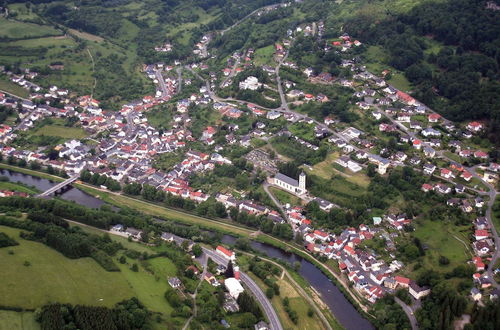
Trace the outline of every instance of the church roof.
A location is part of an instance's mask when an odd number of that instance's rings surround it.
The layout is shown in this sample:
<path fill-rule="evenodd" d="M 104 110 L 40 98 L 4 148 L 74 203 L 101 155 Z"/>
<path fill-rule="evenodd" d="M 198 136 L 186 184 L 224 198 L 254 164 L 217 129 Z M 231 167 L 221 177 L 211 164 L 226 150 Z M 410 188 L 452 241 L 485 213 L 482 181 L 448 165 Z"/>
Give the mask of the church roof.
<path fill-rule="evenodd" d="M 279 180 L 288 184 L 292 186 L 299 187 L 299 184 L 297 180 L 287 176 L 281 173 L 277 173 L 275 177 L 275 179 Z"/>

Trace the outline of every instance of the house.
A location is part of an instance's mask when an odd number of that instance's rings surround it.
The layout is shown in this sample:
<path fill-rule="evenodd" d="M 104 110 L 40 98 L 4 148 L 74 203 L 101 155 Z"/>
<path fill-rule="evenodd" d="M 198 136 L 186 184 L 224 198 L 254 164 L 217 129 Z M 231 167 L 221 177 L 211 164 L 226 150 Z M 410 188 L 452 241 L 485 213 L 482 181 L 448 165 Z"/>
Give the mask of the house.
<path fill-rule="evenodd" d="M 204 280 L 211 284 L 212 286 L 216 287 L 220 285 L 220 284 L 212 273 L 208 272 L 206 272 L 204 278 Z"/>
<path fill-rule="evenodd" d="M 428 175 L 432 175 L 436 169 L 436 166 L 432 164 L 428 163 L 430 164 L 425 164 L 423 165 L 423 169 L 424 173 Z"/>
<path fill-rule="evenodd" d="M 488 154 L 485 152 L 479 150 L 474 152 L 474 157 L 477 158 L 482 159 L 486 159 L 488 158 Z"/>
<path fill-rule="evenodd" d="M 480 291 L 480 290 L 475 287 L 473 287 L 470 292 L 471 296 L 471 298 L 475 301 L 480 301 L 482 299 L 482 295 Z"/>
<path fill-rule="evenodd" d="M 258 322 L 258 323 L 254 325 L 254 329 L 257 330 L 270 330 L 270 328 L 268 324 L 263 321 L 262 321 Z"/>
<path fill-rule="evenodd" d="M 313 234 L 314 234 L 315 238 L 320 240 L 323 241 L 323 242 L 327 240 L 329 236 L 328 233 L 319 230 L 315 230 Z"/>
<path fill-rule="evenodd" d="M 472 261 L 476 268 L 476 270 L 477 272 L 486 270 L 485 269 L 485 265 L 481 258 L 481 257 L 476 256 L 472 258 Z"/>
<path fill-rule="evenodd" d="M 494 245 L 491 239 L 486 239 L 482 240 L 473 242 L 473 244 L 474 252 L 479 256 L 484 256 L 490 253 L 494 250 Z"/>
<path fill-rule="evenodd" d="M 408 278 L 400 276 L 395 276 L 395 278 L 394 279 L 397 285 L 400 286 L 404 288 L 408 288 L 410 284 L 411 280 Z"/>
<path fill-rule="evenodd" d="M 432 113 L 428 115 L 428 121 L 432 123 L 436 123 L 440 120 L 441 116 L 441 115 L 434 113 Z"/>
<path fill-rule="evenodd" d="M 423 190 L 421 191 L 428 192 L 430 191 L 433 190 L 433 186 L 430 184 L 424 183 L 421 188 Z"/>
<path fill-rule="evenodd" d="M 179 288 L 182 284 L 182 283 L 179 278 L 175 277 L 172 277 L 168 279 L 168 281 L 169 285 L 173 288 Z"/>
<path fill-rule="evenodd" d="M 142 235 L 142 231 L 136 229 L 131 227 L 128 227 L 125 231 L 125 233 L 126 235 L 135 239 L 140 239 Z"/>
<path fill-rule="evenodd" d="M 230 259 L 228 260 L 234 261 L 236 258 L 235 253 L 227 249 L 222 246 L 218 245 L 220 246 L 217 246 L 216 251 L 217 253 L 225 258 Z"/>
<path fill-rule="evenodd" d="M 238 297 L 240 293 L 241 293 L 245 290 L 244 289 L 240 283 L 236 278 L 232 277 L 225 280 L 224 283 L 225 286 L 231 296 L 232 297 L 237 300 Z"/>
<path fill-rule="evenodd" d="M 410 281 L 409 288 L 409 293 L 417 300 L 430 294 L 430 288 L 426 287 L 420 287 L 416 282 L 412 281 Z"/>
<path fill-rule="evenodd" d="M 388 277 L 390 278 L 385 279 L 384 284 L 384 286 L 390 289 L 396 289 L 397 285 L 397 283 L 394 278 Z"/>
<path fill-rule="evenodd" d="M 476 241 L 478 241 L 486 239 L 489 237 L 489 234 L 487 230 L 475 230 L 474 237 Z"/>
<path fill-rule="evenodd" d="M 437 130 L 433 128 L 429 127 L 421 131 L 421 134 L 426 137 L 437 137 L 441 136 L 441 133 Z"/>
<path fill-rule="evenodd" d="M 476 121 L 472 121 L 474 122 L 471 122 L 466 126 L 468 130 L 472 131 L 473 132 L 478 132 L 482 130 L 484 128 L 482 124 Z"/>
<path fill-rule="evenodd" d="M 436 152 L 433 148 L 429 147 L 424 147 L 423 151 L 426 157 L 430 158 L 434 158 L 436 154 Z"/>

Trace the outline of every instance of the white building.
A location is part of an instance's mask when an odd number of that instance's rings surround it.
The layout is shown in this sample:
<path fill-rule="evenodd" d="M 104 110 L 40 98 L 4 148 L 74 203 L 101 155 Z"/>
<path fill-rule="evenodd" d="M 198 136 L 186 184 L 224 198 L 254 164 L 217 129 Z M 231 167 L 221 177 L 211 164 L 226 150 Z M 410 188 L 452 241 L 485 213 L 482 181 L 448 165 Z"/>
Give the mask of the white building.
<path fill-rule="evenodd" d="M 250 76 L 245 79 L 245 80 L 240 82 L 239 84 L 239 88 L 242 89 L 257 90 L 263 84 L 259 83 L 258 78 L 257 78 L 253 76 Z"/>
<path fill-rule="evenodd" d="M 289 177 L 281 173 L 276 174 L 274 178 L 269 181 L 273 184 L 287 191 L 292 193 L 301 195 L 307 193 L 306 186 L 306 175 L 303 171 L 299 176 L 299 182 L 295 179 Z"/>
<path fill-rule="evenodd" d="M 223 282 L 230 295 L 235 299 L 237 299 L 240 293 L 241 293 L 245 290 L 244 289 L 238 280 L 233 277 L 227 279 Z"/>

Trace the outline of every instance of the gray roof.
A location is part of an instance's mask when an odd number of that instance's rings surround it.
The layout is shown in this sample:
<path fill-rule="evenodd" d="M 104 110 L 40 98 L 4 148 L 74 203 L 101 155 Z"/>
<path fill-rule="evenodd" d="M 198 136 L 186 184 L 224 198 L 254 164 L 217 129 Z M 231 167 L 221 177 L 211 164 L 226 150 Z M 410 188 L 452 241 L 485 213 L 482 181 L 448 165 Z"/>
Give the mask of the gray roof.
<path fill-rule="evenodd" d="M 297 180 L 289 177 L 281 173 L 277 173 L 275 177 L 275 178 L 288 184 L 292 186 L 296 186 L 297 188 L 299 185 L 299 184 Z"/>

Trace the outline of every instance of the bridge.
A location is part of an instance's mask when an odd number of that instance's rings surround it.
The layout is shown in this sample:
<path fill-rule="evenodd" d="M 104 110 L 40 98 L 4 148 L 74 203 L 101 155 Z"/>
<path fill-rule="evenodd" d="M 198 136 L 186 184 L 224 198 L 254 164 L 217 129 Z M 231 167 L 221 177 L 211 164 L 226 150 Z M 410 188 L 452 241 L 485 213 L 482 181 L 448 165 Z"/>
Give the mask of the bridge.
<path fill-rule="evenodd" d="M 44 197 L 48 196 L 52 194 L 75 181 L 79 178 L 79 174 L 72 176 L 64 181 L 52 187 L 46 191 L 36 196 L 37 197 Z"/>

